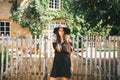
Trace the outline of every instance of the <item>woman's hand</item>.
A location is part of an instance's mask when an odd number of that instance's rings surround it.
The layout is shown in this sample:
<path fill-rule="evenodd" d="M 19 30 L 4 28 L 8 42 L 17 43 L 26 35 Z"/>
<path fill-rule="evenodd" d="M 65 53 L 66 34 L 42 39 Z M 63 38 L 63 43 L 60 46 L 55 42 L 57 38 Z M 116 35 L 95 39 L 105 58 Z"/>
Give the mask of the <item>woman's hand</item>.
<path fill-rule="evenodd" d="M 61 47 L 58 43 L 56 47 L 56 48 L 58 52 L 61 52 Z"/>

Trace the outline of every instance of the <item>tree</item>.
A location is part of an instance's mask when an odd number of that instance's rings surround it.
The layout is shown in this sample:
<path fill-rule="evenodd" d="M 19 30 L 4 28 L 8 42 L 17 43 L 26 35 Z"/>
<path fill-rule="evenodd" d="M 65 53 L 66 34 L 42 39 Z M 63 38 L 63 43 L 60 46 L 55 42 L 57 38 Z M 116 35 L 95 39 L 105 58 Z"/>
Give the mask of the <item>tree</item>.
<path fill-rule="evenodd" d="M 71 5 L 75 5 L 73 6 L 71 6 L 71 12 L 75 13 L 74 14 L 74 15 L 78 15 L 80 14 L 84 15 L 84 17 L 85 21 L 89 23 L 92 29 L 93 28 L 95 28 L 99 23 L 99 27 L 109 29 L 111 28 L 110 26 L 112 26 L 112 27 L 111 32 L 109 33 L 113 33 L 110 35 L 120 35 L 120 26 L 119 28 L 120 24 L 119 22 L 120 20 L 120 0 L 73 0 L 71 1 Z M 119 31 L 116 33 L 112 32 L 114 31 Z"/>
<path fill-rule="evenodd" d="M 66 23 L 68 27 L 70 27 L 72 34 L 71 36 L 83 36 L 89 34 L 91 32 L 89 28 L 90 28 L 89 24 L 84 20 L 84 16 L 81 14 L 73 15 L 76 13 L 72 12 L 71 11 L 71 7 L 74 5 L 70 3 L 73 1 L 71 0 L 64 0 L 63 5 L 64 8 L 66 12 Z"/>

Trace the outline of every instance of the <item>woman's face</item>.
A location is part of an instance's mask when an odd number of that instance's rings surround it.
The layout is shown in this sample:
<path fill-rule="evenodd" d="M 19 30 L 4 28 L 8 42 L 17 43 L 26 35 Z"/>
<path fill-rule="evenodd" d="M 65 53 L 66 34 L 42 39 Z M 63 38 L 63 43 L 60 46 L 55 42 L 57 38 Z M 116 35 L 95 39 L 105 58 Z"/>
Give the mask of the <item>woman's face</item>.
<path fill-rule="evenodd" d="M 61 36 L 65 35 L 64 34 L 64 29 L 63 28 L 59 28 L 58 30 L 58 34 Z"/>

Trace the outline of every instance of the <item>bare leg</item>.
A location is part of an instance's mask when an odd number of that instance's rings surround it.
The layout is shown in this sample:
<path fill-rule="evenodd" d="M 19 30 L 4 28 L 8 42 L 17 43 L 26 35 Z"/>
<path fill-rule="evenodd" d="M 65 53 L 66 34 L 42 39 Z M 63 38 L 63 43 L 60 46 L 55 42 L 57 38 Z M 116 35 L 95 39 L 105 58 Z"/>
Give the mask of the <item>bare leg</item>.
<path fill-rule="evenodd" d="M 50 76 L 50 80 L 57 80 L 57 78 L 51 77 Z"/>
<path fill-rule="evenodd" d="M 62 80 L 68 80 L 68 78 L 64 77 L 62 77 Z"/>

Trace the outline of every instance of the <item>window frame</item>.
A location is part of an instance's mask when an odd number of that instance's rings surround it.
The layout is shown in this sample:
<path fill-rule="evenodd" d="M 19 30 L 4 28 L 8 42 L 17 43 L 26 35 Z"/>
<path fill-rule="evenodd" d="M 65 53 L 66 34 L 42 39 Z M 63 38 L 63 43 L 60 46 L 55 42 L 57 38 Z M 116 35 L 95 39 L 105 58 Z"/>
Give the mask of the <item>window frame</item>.
<path fill-rule="evenodd" d="M 10 25 L 11 27 L 11 22 L 9 21 L 0 20 L 0 32 L 0 37 L 2 37 L 2 33 L 4 33 L 3 36 L 6 37 L 7 37 L 7 33 L 9 33 L 8 36 L 11 36 L 10 32 L 11 34 L 10 30 L 11 31 Z M 2 29 L 3 27 L 3 30 L 1 30 Z"/>
<path fill-rule="evenodd" d="M 56 0 L 50 0 L 48 7 L 49 9 L 52 9 L 52 10 L 60 10 L 61 9 L 61 0 L 58 0 L 59 3 L 56 3 Z M 56 8 L 56 6 L 59 8 Z M 54 6 L 52 7 L 52 6 Z M 53 1 L 53 2 L 52 1 Z M 51 3 L 51 4 L 50 3 Z M 53 4 L 52 3 L 53 3 Z M 57 5 L 56 5 L 57 4 Z"/>

